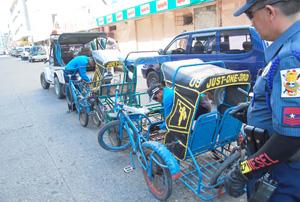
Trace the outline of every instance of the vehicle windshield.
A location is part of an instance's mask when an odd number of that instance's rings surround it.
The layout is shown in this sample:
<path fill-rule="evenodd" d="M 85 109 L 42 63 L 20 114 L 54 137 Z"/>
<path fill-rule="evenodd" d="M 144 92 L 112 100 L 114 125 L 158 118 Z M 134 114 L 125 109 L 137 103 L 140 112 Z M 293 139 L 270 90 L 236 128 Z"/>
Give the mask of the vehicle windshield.
<path fill-rule="evenodd" d="M 38 52 L 45 53 L 46 52 L 44 48 L 45 47 L 40 46 L 36 46 L 32 48 L 33 53 L 34 52 Z"/>
<path fill-rule="evenodd" d="M 30 48 L 25 48 L 25 51 L 28 52 L 30 51 Z"/>

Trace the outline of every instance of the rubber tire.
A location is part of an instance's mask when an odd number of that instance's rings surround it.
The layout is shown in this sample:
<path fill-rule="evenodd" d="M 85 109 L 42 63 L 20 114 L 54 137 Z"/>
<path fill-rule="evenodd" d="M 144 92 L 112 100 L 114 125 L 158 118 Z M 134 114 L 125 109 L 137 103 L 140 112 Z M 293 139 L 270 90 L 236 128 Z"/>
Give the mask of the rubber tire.
<path fill-rule="evenodd" d="M 74 101 L 73 93 L 72 92 L 71 85 L 67 85 L 66 90 L 66 96 L 68 107 L 69 110 L 71 111 L 75 111 L 76 109 L 76 105 Z"/>
<path fill-rule="evenodd" d="M 105 118 L 104 113 L 102 109 L 99 105 L 95 105 L 97 106 L 94 106 L 94 111 L 95 113 L 93 114 L 92 119 L 94 123 L 97 126 L 95 127 L 99 127 L 103 121 L 104 122 L 105 122 Z M 98 116 L 99 116 L 101 120 L 99 120 Z"/>
<path fill-rule="evenodd" d="M 50 85 L 50 83 L 46 82 L 45 77 L 45 75 L 43 71 L 40 76 L 40 82 L 43 89 L 49 89 Z"/>
<path fill-rule="evenodd" d="M 152 71 L 150 72 L 149 72 L 146 79 L 147 81 L 147 85 L 149 88 L 152 84 L 159 83 L 159 77 L 156 72 Z"/>
<path fill-rule="evenodd" d="M 98 134 L 98 142 L 103 149 L 110 151 L 120 151 L 128 149 L 130 146 L 131 148 L 131 142 L 129 138 L 130 137 L 125 138 L 121 141 L 117 139 L 112 139 L 110 136 L 109 138 L 110 142 L 115 145 L 109 145 L 103 140 L 110 131 L 108 131 L 114 127 L 116 128 L 113 128 L 118 130 L 113 132 L 115 133 L 113 134 L 120 134 L 119 130 L 120 120 L 114 120 L 104 125 L 100 130 Z M 123 128 L 123 134 L 127 134 L 125 128 Z M 115 141 L 113 143 L 110 141 Z"/>
<path fill-rule="evenodd" d="M 215 172 L 210 179 L 210 186 L 212 186 L 212 187 L 217 184 L 220 176 L 223 176 L 227 173 L 223 173 L 226 171 L 231 170 L 233 169 L 231 168 L 234 163 L 235 162 L 241 157 L 241 153 L 240 152 L 236 152 L 227 158 L 219 167 Z"/>
<path fill-rule="evenodd" d="M 58 99 L 61 99 L 65 97 L 63 93 L 63 89 L 61 88 L 63 88 L 63 84 L 60 83 L 57 76 L 56 78 L 55 76 L 54 82 L 55 92 L 57 96 Z"/>
<path fill-rule="evenodd" d="M 225 88 L 219 88 L 215 90 L 214 95 L 214 101 L 217 106 L 218 106 L 218 105 L 223 103 L 224 99 Z"/>
<path fill-rule="evenodd" d="M 170 171 L 168 168 L 164 168 L 159 166 L 153 161 L 152 168 L 152 181 L 151 183 L 148 174 L 146 170 L 143 170 L 144 176 L 147 184 L 150 191 L 155 197 L 156 198 L 161 201 L 164 201 L 169 198 L 172 192 L 172 179 Z M 155 182 L 156 177 L 160 175 L 164 181 L 164 186 L 163 191 L 158 190 L 157 186 L 154 184 Z M 143 147 L 143 151 L 147 160 L 149 166 L 150 161 L 149 157 L 153 150 L 152 148 L 147 147 Z M 163 159 L 158 153 L 154 152 L 153 157 L 160 163 L 164 165 L 166 165 L 165 161 Z M 146 164 L 143 161 L 144 165 Z"/>
<path fill-rule="evenodd" d="M 82 110 L 81 108 L 79 112 L 80 114 L 80 122 L 83 127 L 86 127 L 88 124 L 89 120 L 88 116 L 88 112 L 87 107 L 85 107 L 81 106 Z M 87 105 L 87 101 L 85 100 L 84 99 L 82 103 L 85 105 Z"/>

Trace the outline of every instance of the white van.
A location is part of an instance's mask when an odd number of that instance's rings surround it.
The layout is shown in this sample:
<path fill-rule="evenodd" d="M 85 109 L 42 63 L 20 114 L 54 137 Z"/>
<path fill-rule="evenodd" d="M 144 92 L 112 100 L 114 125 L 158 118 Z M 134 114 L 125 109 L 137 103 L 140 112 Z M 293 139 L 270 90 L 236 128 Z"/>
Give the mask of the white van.
<path fill-rule="evenodd" d="M 30 47 L 31 46 L 26 46 L 28 47 L 22 47 L 22 51 L 20 55 L 21 55 L 21 60 L 27 60 L 29 55 Z"/>

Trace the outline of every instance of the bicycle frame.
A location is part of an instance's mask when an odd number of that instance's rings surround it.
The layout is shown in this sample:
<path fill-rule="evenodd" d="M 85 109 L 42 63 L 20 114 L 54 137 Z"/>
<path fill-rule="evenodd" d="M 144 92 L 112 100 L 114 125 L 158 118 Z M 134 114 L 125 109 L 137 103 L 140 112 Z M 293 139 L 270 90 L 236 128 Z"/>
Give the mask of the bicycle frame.
<path fill-rule="evenodd" d="M 150 166 L 148 165 L 144 152 L 143 153 L 142 143 L 148 141 L 149 139 L 149 132 L 148 130 L 147 135 L 148 136 L 144 137 L 134 123 L 133 120 L 138 123 L 141 119 L 145 118 L 149 121 L 150 125 L 154 124 L 155 123 L 151 123 L 151 121 L 148 116 L 142 113 L 136 113 L 130 114 L 128 115 L 126 111 L 123 109 L 123 105 L 117 104 L 118 112 L 117 116 L 120 121 L 120 126 L 118 127 L 122 128 L 125 126 L 127 134 L 128 134 L 130 139 L 130 143 L 132 146 L 133 150 L 130 154 L 131 159 L 134 170 L 136 168 L 134 162 L 133 158 L 133 154 L 136 154 L 141 165 L 145 171 L 147 171 L 148 175 L 151 181 L 152 179 L 152 175 L 151 177 L 152 169 L 152 163 L 153 161 L 160 166 L 165 168 L 169 168 L 168 167 L 167 165 L 163 165 L 157 161 L 153 155 L 154 151 L 153 150 L 150 156 Z M 122 139 L 123 136 L 123 130 L 120 130 L 120 135 Z M 135 134 L 136 136 L 136 141 L 134 138 Z M 126 146 L 125 144 L 124 147 Z"/>

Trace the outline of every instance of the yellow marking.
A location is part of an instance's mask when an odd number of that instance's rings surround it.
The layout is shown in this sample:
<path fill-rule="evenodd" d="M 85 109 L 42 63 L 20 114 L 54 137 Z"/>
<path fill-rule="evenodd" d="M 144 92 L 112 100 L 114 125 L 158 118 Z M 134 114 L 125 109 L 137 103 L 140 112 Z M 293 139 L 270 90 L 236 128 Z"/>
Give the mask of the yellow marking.
<path fill-rule="evenodd" d="M 121 66 L 122 65 L 121 61 L 115 61 L 111 62 L 108 62 L 106 66 L 106 68 L 114 67 Z"/>
<path fill-rule="evenodd" d="M 249 165 L 248 166 L 248 161 L 246 160 L 242 162 L 240 168 L 242 173 L 244 174 L 252 171 Z"/>

